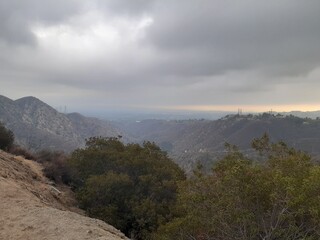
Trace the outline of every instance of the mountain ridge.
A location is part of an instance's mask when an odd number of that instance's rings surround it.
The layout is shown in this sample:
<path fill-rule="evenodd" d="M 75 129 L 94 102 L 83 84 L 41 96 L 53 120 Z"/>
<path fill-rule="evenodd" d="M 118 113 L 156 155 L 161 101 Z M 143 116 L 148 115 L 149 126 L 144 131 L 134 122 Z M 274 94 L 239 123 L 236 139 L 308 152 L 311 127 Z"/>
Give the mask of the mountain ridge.
<path fill-rule="evenodd" d="M 261 137 L 264 133 L 268 134 L 272 142 L 284 141 L 291 147 L 305 151 L 318 158 L 320 155 L 320 125 L 320 120 L 314 119 L 302 118 L 291 116 L 276 115 L 264 113 L 259 115 L 230 115 L 215 121 L 205 120 L 167 121 L 159 120 L 147 120 L 138 122 L 122 123 L 123 130 L 130 134 L 140 142 L 146 140 L 153 141 L 169 153 L 170 156 L 185 169 L 191 170 L 196 162 L 200 162 L 220 159 L 225 153 L 225 142 L 238 146 L 240 150 L 246 154 L 254 154 L 251 144 L 253 139 Z"/>
<path fill-rule="evenodd" d="M 219 158 L 225 151 L 224 146 L 225 142 L 239 146 L 241 150 L 251 154 L 251 142 L 253 138 L 261 137 L 264 133 L 268 133 L 272 141 L 284 141 L 290 146 L 310 153 L 316 156 L 320 156 L 320 120 L 316 118 L 301 118 L 289 115 L 266 113 L 255 115 L 251 114 L 245 115 L 228 115 L 217 120 L 200 119 L 196 120 L 156 120 L 128 121 L 112 122 L 91 117 L 86 117 L 78 113 L 62 114 L 37 98 L 29 96 L 14 101 L 4 96 L 0 96 L 0 121 L 4 122 L 7 127 L 13 131 L 19 144 L 35 151 L 42 149 L 63 150 L 69 152 L 76 148 L 84 146 L 86 138 L 97 136 L 108 137 L 114 137 L 123 136 L 122 140 L 126 142 L 136 142 L 151 141 L 156 143 L 164 150 L 179 164 L 186 169 L 191 169 L 194 162 Z"/>
<path fill-rule="evenodd" d="M 61 113 L 39 99 L 31 96 L 21 98 L 16 100 L 12 100 L 4 96 L 0 96 L 0 121 L 4 123 L 15 135 L 17 143 L 33 151 L 44 149 L 71 151 L 76 148 L 84 146 L 86 137 L 87 138 L 95 136 L 114 137 L 120 135 L 124 135 L 120 130 L 113 126 L 110 122 L 101 120 L 94 118 L 87 118 L 78 113 L 68 114 Z"/>

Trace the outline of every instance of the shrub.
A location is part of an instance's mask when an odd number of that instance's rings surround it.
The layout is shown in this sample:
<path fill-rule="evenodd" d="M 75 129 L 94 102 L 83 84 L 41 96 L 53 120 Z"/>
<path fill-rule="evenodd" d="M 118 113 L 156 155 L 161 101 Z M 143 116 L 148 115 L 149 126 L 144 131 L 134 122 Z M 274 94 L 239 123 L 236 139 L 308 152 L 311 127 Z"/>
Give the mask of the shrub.
<path fill-rule="evenodd" d="M 33 153 L 26 149 L 18 145 L 13 145 L 10 149 L 9 151 L 10 153 L 15 155 L 22 156 L 26 159 L 31 160 L 35 160 L 36 158 Z"/>
<path fill-rule="evenodd" d="M 165 240 L 172 239 L 182 240 L 193 239 L 222 239 L 226 240 L 241 239 L 268 239 L 272 240 L 279 239 L 320 239 L 320 166 L 312 162 L 309 155 L 291 148 L 282 142 L 270 144 L 268 136 L 264 135 L 261 139 L 253 140 L 253 147 L 267 160 L 259 163 L 246 157 L 234 149 L 223 159 L 216 163 L 209 175 L 199 175 L 189 179 L 180 186 L 178 208 L 180 212 L 180 216 L 164 226 L 160 227 L 156 238 Z"/>
<path fill-rule="evenodd" d="M 75 187 L 80 205 L 90 216 L 98 218 L 113 224 L 128 236 L 134 239 L 150 239 L 152 232 L 156 231 L 159 225 L 170 221 L 174 216 L 171 209 L 175 204 L 177 191 L 177 183 L 185 178 L 183 171 L 157 146 L 151 142 L 146 142 L 141 146 L 137 144 L 131 144 L 125 145 L 115 138 L 92 138 L 87 141 L 87 145 L 85 149 L 79 149 L 74 152 L 70 158 L 69 163 L 73 170 L 72 183 Z"/>
<path fill-rule="evenodd" d="M 0 122 L 0 149 L 7 151 L 13 146 L 14 140 L 14 135 L 12 131 L 8 129 Z"/>
<path fill-rule="evenodd" d="M 44 168 L 44 174 L 50 179 L 58 183 L 65 183 L 65 184 L 69 183 L 70 179 L 69 169 L 66 163 L 68 163 L 66 161 L 67 157 L 65 153 L 58 151 L 42 150 L 36 154 L 36 161 L 42 164 Z"/>

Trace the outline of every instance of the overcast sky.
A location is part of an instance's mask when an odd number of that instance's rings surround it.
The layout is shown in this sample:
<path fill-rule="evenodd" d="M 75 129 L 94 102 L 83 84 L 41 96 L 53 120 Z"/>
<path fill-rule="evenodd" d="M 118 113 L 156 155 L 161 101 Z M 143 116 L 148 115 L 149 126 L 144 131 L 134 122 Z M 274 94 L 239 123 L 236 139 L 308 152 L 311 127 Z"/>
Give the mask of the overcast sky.
<path fill-rule="evenodd" d="M 157 109 L 161 108 L 205 110 L 235 110 L 242 107 L 244 111 L 257 110 L 263 111 L 272 108 L 276 110 L 311 110 L 320 109 L 320 0 L 243 0 L 239 1 L 229 0 L 26 0 L 0 0 L 0 94 L 14 99 L 32 95 L 54 106 L 66 106 L 72 111 L 137 108 Z"/>

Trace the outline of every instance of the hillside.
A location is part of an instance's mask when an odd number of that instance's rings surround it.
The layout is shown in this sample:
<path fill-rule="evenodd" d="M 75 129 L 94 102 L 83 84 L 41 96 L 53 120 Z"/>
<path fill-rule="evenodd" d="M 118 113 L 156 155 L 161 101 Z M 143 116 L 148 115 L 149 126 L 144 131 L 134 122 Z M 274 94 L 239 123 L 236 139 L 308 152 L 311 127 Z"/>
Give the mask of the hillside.
<path fill-rule="evenodd" d="M 65 240 L 88 239 L 114 240 L 127 239 L 123 234 L 111 226 L 99 220 L 86 217 L 70 210 L 75 210 L 72 196 L 70 192 L 67 188 L 53 187 L 48 180 L 43 176 L 40 165 L 32 161 L 26 160 L 21 157 L 16 157 L 0 150 L 0 216 L 0 239 L 31 240 L 54 240 L 58 239 Z"/>
<path fill-rule="evenodd" d="M 32 97 L 25 97 L 14 101 L 1 95 L 0 98 L 0 121 L 4 123 L 6 127 L 13 131 L 16 139 L 17 143 L 29 149 L 34 150 L 46 149 L 70 151 L 76 148 L 84 145 L 86 138 L 99 135 L 109 137 L 114 136 L 123 135 L 120 131 L 113 126 L 110 122 L 101 120 L 94 118 L 87 118 L 77 113 L 67 114 L 60 113 L 50 106 L 36 98 Z"/>
<path fill-rule="evenodd" d="M 31 150 L 49 149 L 69 152 L 76 148 L 84 146 L 86 137 L 99 136 L 109 137 L 121 135 L 124 142 L 142 142 L 147 140 L 156 142 L 162 149 L 167 151 L 174 160 L 187 170 L 191 169 L 197 161 L 208 162 L 218 159 L 225 153 L 224 144 L 226 142 L 237 145 L 246 154 L 250 155 L 254 153 L 250 148 L 252 139 L 268 133 L 272 141 L 284 141 L 291 146 L 308 152 L 314 156 L 320 156 L 320 119 L 301 118 L 291 115 L 271 114 L 249 115 L 232 115 L 216 120 L 144 120 L 140 121 L 124 120 L 117 122 L 111 122 L 83 116 L 78 113 L 62 114 L 45 103 L 34 97 L 26 97 L 14 101 L 0 95 L 0 119 L 6 126 L 14 132 L 17 143 Z"/>
<path fill-rule="evenodd" d="M 210 159 L 216 159 L 222 156 L 225 152 L 224 143 L 227 142 L 238 146 L 246 154 L 252 154 L 251 146 L 251 142 L 253 138 L 261 137 L 265 132 L 269 134 L 271 141 L 284 141 L 290 146 L 306 151 L 315 156 L 320 155 L 320 150 L 318 147 L 320 144 L 320 120 L 305 119 L 293 116 L 288 116 L 265 114 L 261 115 L 247 115 L 241 116 L 237 115 L 229 116 L 223 118 L 215 121 L 203 120 L 170 121 L 158 120 L 147 120 L 139 122 L 128 122 L 120 124 L 124 131 L 131 135 L 139 141 L 149 140 L 154 141 L 170 154 L 178 163 L 186 169 L 190 169 L 196 161 L 206 161 Z"/>

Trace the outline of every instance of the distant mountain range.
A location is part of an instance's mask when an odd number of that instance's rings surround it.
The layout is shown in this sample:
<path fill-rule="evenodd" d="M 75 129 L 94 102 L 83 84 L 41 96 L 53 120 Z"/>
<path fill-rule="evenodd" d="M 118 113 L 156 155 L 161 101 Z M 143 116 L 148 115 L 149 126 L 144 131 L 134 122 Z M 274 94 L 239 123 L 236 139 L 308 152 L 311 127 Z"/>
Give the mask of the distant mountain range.
<path fill-rule="evenodd" d="M 276 142 L 281 140 L 287 143 L 288 145 L 308 152 L 314 156 L 320 156 L 320 120 L 301 118 L 291 115 L 285 116 L 280 114 L 276 115 L 264 113 L 259 115 L 230 115 L 215 121 L 205 120 L 167 121 L 161 120 L 149 120 L 134 122 L 126 122 L 121 123 L 122 130 L 134 137 L 139 141 L 147 139 L 155 142 L 168 152 L 180 165 L 187 169 L 192 168 L 197 161 L 203 162 L 216 159 L 225 154 L 224 144 L 227 142 L 238 146 L 245 154 L 250 155 L 255 154 L 251 147 L 251 143 L 254 138 L 260 137 L 265 133 L 269 134 L 271 141 Z"/>
<path fill-rule="evenodd" d="M 4 123 L 6 127 L 10 129 L 14 132 L 17 143 L 32 150 L 36 151 L 42 149 L 63 150 L 68 152 L 76 148 L 84 146 L 86 138 L 93 136 L 104 136 L 108 137 L 122 135 L 121 131 L 115 128 L 110 122 L 92 118 L 85 117 L 77 113 L 65 114 L 59 112 L 45 103 L 34 97 L 25 97 L 14 101 L 4 96 L 0 96 L 0 121 Z"/>
<path fill-rule="evenodd" d="M 86 138 L 93 136 L 115 137 L 122 135 L 125 142 L 134 142 L 153 141 L 159 145 L 162 149 L 167 151 L 172 158 L 187 170 L 191 169 L 197 161 L 208 163 L 222 156 L 225 152 L 224 146 L 225 142 L 237 145 L 246 154 L 250 155 L 254 153 L 250 147 L 253 138 L 261 137 L 265 132 L 269 134 L 272 141 L 284 141 L 289 145 L 301 150 L 305 150 L 314 156 L 320 156 L 320 120 L 315 112 L 293 112 L 282 114 L 267 114 L 231 115 L 215 120 L 143 120 L 133 121 L 132 118 L 116 122 L 106 121 L 83 116 L 78 113 L 63 114 L 38 99 L 34 97 L 25 97 L 14 101 L 4 96 L 0 96 L 0 121 L 13 131 L 18 144 L 35 151 L 42 149 L 62 150 L 69 152 L 76 148 L 84 146 Z M 292 116 L 294 114 L 309 117 L 303 118 Z"/>

